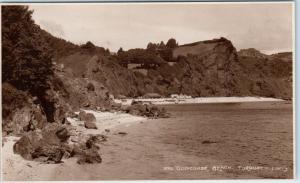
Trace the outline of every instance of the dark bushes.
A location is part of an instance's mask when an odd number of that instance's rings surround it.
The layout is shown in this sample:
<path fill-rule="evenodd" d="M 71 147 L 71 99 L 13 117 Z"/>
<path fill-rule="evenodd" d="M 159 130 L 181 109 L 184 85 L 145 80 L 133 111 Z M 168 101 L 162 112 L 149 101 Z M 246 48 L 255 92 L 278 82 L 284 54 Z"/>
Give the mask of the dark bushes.
<path fill-rule="evenodd" d="M 2 83 L 9 83 L 17 89 L 20 90 L 29 92 L 31 96 L 37 96 L 40 101 L 42 106 L 46 112 L 48 121 L 53 121 L 53 117 L 54 103 L 48 100 L 48 96 L 45 96 L 50 87 L 53 77 L 52 60 L 52 52 L 41 32 L 41 29 L 36 25 L 32 19 L 32 11 L 29 10 L 27 6 L 2 6 Z M 8 101 L 4 101 L 3 106 L 9 105 Z"/>

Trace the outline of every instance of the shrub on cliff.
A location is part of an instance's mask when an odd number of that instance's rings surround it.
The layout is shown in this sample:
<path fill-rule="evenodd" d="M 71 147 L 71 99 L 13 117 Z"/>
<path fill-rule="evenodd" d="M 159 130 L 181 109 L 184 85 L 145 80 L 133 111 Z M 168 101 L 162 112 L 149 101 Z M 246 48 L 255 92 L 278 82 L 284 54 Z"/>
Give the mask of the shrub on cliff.
<path fill-rule="evenodd" d="M 165 62 L 153 52 L 148 50 L 142 49 L 129 49 L 131 50 L 121 52 L 118 56 L 118 57 L 121 62 L 128 63 L 132 63 L 149 64 L 159 64 Z"/>
<path fill-rule="evenodd" d="M 96 50 L 96 46 L 91 42 L 89 41 L 85 44 L 81 45 L 81 48 L 86 49 L 91 51 L 95 51 Z"/>

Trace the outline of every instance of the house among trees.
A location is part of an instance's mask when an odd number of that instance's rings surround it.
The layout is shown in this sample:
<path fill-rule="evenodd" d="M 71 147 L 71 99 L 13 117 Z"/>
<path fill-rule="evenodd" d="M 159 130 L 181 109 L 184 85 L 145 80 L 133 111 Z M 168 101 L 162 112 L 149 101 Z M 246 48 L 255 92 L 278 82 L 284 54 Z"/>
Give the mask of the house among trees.
<path fill-rule="evenodd" d="M 172 66 L 176 63 L 176 60 L 174 59 L 172 54 L 174 49 L 178 47 L 178 43 L 177 43 L 176 39 L 170 38 L 166 44 L 162 41 L 158 44 L 149 42 L 151 43 L 148 44 L 146 49 L 131 49 L 127 51 L 124 51 L 122 47 L 118 50 L 117 55 L 118 59 L 120 60 L 119 64 L 128 69 L 130 69 L 141 73 L 147 76 L 149 68 L 150 69 L 155 69 L 159 67 L 160 65 L 165 64 Z"/>

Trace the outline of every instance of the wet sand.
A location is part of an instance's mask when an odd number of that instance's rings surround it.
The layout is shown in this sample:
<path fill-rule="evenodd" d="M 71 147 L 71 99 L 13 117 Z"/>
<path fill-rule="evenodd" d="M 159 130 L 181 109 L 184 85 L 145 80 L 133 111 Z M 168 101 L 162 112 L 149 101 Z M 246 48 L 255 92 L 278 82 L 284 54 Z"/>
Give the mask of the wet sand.
<path fill-rule="evenodd" d="M 28 172 L 22 175 L 30 174 L 30 169 L 39 171 L 31 171 L 35 176 L 12 177 L 4 175 L 5 180 L 124 180 L 147 179 L 243 179 L 262 179 L 293 178 L 293 127 L 292 104 L 287 102 L 251 102 L 247 103 L 215 104 L 180 105 L 165 106 L 172 113 L 172 118 L 147 120 L 142 122 L 132 123 L 131 125 L 121 124 L 112 128 L 108 134 L 108 141 L 101 144 L 102 164 L 78 165 L 75 158 L 65 159 L 64 163 L 55 165 L 36 164 L 30 161 L 32 167 L 28 167 Z M 118 135 L 120 131 L 129 133 L 126 135 Z"/>

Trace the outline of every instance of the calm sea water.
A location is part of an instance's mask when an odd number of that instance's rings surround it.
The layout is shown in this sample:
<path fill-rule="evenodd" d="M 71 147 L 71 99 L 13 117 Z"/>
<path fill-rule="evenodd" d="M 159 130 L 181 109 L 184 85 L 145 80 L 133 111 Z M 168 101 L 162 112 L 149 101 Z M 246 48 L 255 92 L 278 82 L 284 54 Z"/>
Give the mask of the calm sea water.
<path fill-rule="evenodd" d="M 164 106 L 172 114 L 172 118 L 150 120 L 128 126 L 121 126 L 111 130 L 108 135 L 108 141 L 101 145 L 101 150 L 103 162 L 99 164 L 87 165 L 77 165 L 75 159 L 73 165 L 58 167 L 54 179 L 59 180 L 103 180 L 170 179 L 174 180 L 183 179 L 230 179 L 293 178 L 293 118 L 292 104 L 285 102 L 252 102 L 250 103 L 219 104 L 177 105 Z M 128 133 L 126 135 L 117 135 L 120 131 Z"/>
<path fill-rule="evenodd" d="M 254 102 L 252 103 L 205 104 L 197 105 L 181 105 L 165 106 L 172 114 L 175 118 L 163 136 L 160 137 L 163 143 L 176 145 L 176 147 L 186 154 L 194 155 L 200 158 L 207 158 L 216 160 L 218 165 L 223 165 L 232 167 L 234 169 L 225 170 L 225 172 L 230 173 L 229 177 L 233 176 L 267 178 L 283 178 L 292 177 L 293 169 L 293 117 L 292 104 L 287 102 Z M 259 170 L 247 170 L 252 168 L 256 168 Z"/>

